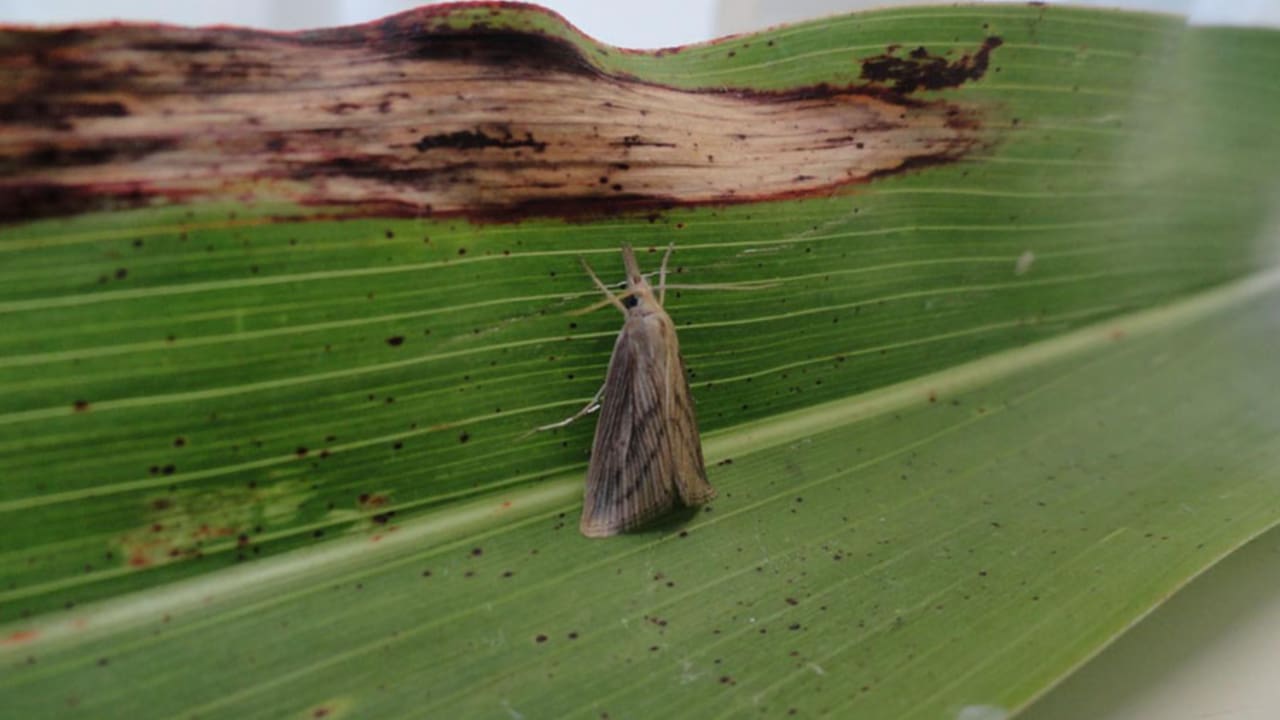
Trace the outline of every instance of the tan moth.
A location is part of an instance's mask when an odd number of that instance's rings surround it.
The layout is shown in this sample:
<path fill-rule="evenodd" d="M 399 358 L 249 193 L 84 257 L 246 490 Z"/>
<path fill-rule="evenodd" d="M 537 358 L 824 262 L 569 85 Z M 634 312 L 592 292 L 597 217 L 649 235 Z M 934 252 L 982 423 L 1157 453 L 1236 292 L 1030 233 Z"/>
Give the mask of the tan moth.
<path fill-rule="evenodd" d="M 562 426 L 598 407 L 600 412 L 587 474 L 580 530 L 586 537 L 607 537 L 634 529 L 674 509 L 677 505 L 698 506 L 714 498 L 716 492 L 707 479 L 693 404 L 673 322 L 664 309 L 667 266 L 673 247 L 668 248 L 659 269 L 657 295 L 638 265 L 633 249 L 625 244 L 621 247 L 626 273 L 626 290 L 615 296 L 584 260 L 583 265 L 594 283 L 624 315 L 625 321 L 614 347 L 603 387 L 595 400 L 572 418 L 540 429 Z"/>

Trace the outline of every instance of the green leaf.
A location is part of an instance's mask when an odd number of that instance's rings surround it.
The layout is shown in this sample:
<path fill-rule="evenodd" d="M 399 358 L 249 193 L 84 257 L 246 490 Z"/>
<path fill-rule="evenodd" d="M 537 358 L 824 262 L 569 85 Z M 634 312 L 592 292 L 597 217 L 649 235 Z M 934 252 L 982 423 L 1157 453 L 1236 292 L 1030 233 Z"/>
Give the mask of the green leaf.
<path fill-rule="evenodd" d="M 1274 31 L 1189 27 L 1169 16 L 1012 6 L 888 9 L 655 54 L 601 47 L 536 9 L 466 5 L 405 15 L 378 26 L 289 37 L 156 28 L 0 33 L 7 150 L 0 150 L 0 282 L 0 579 L 0 704 L 22 717 L 127 715 L 203 717 L 735 717 L 740 716 L 1001 717 L 1024 706 L 1196 574 L 1277 521 L 1280 416 L 1265 390 L 1275 382 L 1280 274 L 1274 269 L 1280 91 L 1265 73 L 1280 57 Z M 575 532 L 592 421 L 529 437 L 529 429 L 573 414 L 601 383 L 620 318 L 611 309 L 576 315 L 599 298 L 576 259 L 615 278 L 619 243 L 636 244 L 647 267 L 674 241 L 675 283 L 720 286 L 667 296 L 691 375 L 716 502 L 645 532 L 591 542 Z M 53 70 L 99 80 L 74 92 Z M 415 101 L 450 108 L 430 117 L 401 109 Z"/>

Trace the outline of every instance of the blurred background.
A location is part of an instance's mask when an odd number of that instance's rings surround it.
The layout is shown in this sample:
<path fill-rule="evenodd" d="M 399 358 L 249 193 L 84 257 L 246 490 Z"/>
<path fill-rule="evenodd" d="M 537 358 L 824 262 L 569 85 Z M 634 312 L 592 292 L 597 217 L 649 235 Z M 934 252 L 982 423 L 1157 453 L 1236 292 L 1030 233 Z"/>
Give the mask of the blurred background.
<path fill-rule="evenodd" d="M 911 0 L 645 0 L 641 3 L 600 0 L 544 0 L 539 3 L 560 13 L 588 34 L 609 44 L 637 48 L 656 48 L 704 41 L 720 35 L 744 32 L 776 24 L 854 10 L 911 4 Z M 231 24 L 282 30 L 289 30 L 359 23 L 433 2 L 420 0 L 221 0 L 217 2 L 176 2 L 165 0 L 0 0 L 0 23 L 63 23 L 112 20 L 156 21 L 184 25 Z M 1117 6 L 1188 15 L 1193 22 L 1280 25 L 1280 0 L 1085 0 L 1076 4 L 1110 7 Z"/>
<path fill-rule="evenodd" d="M 1271 720 L 1280 716 L 1280 683 L 1275 682 L 1280 664 L 1280 531 L 1273 530 L 1232 556 L 1185 589 L 1022 716 L 1027 720 Z M 557 11 L 586 33 L 608 44 L 636 48 L 658 48 L 706 41 L 716 37 L 840 12 L 913 3 L 901 0 L 651 0 L 628 2 L 595 0 L 542 0 L 539 4 Z M 0 0 L 0 23 L 41 24 L 120 20 L 193 25 L 225 24 L 288 30 L 360 23 L 429 3 L 418 0 L 228 0 L 178 3 L 165 0 Z M 1280 27 L 1280 0 L 1114 0 L 1075 4 L 1129 8 L 1181 14 L 1198 24 L 1236 24 Z"/>

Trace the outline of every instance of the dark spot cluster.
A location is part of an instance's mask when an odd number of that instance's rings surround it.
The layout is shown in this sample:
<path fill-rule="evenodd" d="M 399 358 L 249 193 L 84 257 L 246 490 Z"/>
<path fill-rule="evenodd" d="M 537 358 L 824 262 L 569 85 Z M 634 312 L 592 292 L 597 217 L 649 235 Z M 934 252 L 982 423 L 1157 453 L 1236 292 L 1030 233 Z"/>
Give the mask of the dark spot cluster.
<path fill-rule="evenodd" d="M 629 148 L 636 147 L 665 147 L 672 148 L 677 147 L 674 143 L 658 141 L 647 139 L 638 134 L 636 135 L 628 135 L 623 137 L 620 142 L 613 143 L 613 145 Z"/>
<path fill-rule="evenodd" d="M 892 46 L 883 54 L 863 59 L 861 63 L 861 78 L 872 82 L 891 85 L 894 92 L 908 94 L 920 89 L 933 90 L 959 86 L 968 81 L 980 79 L 988 69 L 991 51 L 1003 44 L 1002 38 L 991 36 L 985 39 L 979 50 L 950 62 L 945 57 L 932 54 L 922 46 L 908 52 L 906 57 L 898 57 L 896 46 Z"/>
<path fill-rule="evenodd" d="M 0 123 L 29 125 L 62 129 L 72 129 L 71 120 L 83 118 L 119 118 L 128 117 L 130 113 L 124 104 L 116 100 L 98 101 L 76 100 L 55 100 L 47 98 L 27 98 L 21 101 L 0 103 Z"/>
<path fill-rule="evenodd" d="M 535 140 L 531 133 L 526 132 L 523 138 L 517 137 L 507 128 L 502 128 L 497 134 L 490 134 L 481 129 L 450 132 L 424 136 L 413 146 L 420 152 L 427 152 L 434 149 L 445 148 L 457 150 L 473 150 L 489 148 L 511 149 L 516 148 L 530 148 L 537 152 L 544 152 L 548 143 Z"/>
<path fill-rule="evenodd" d="M 59 168 L 107 164 L 111 162 L 133 162 L 153 153 L 170 149 L 176 146 L 176 141 L 171 139 L 149 138 L 120 138 L 122 139 L 99 140 L 91 144 L 57 144 L 49 143 L 40 145 L 16 158 L 16 164 L 31 169 Z"/>

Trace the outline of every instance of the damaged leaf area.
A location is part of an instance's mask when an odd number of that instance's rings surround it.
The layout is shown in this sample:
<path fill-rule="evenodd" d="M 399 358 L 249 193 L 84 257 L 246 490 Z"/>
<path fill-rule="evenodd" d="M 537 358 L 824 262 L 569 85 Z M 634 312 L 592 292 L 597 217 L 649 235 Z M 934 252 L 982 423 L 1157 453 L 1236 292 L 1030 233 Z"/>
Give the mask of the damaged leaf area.
<path fill-rule="evenodd" d="M 211 491 L 178 491 L 154 496 L 146 501 L 147 521 L 142 527 L 124 532 L 117 541 L 118 558 L 131 568 L 140 569 L 183 559 L 198 558 L 206 551 L 216 551 L 232 546 L 248 552 L 250 535 L 262 534 L 264 524 L 287 522 L 295 515 L 298 504 L 306 499 L 304 490 L 291 483 L 282 483 L 270 488 L 256 489 L 227 488 Z"/>
<path fill-rule="evenodd" d="M 474 28 L 465 34 L 437 21 L 437 12 L 419 11 L 361 28 L 288 35 L 156 27 L 111 27 L 24 33 L 0 52 L 0 219 L 72 212 L 113 205 L 226 197 L 283 200 L 415 216 L 464 216 L 474 221 L 611 212 L 810 196 L 906 169 L 955 161 L 983 143 L 979 113 L 960 104 L 917 97 L 918 91 L 952 88 L 982 79 L 997 38 L 954 60 L 934 56 L 891 62 L 879 56 L 862 60 L 862 82 L 843 85 L 822 83 L 780 91 L 723 88 L 677 89 L 597 67 L 580 47 L 553 35 Z"/>

